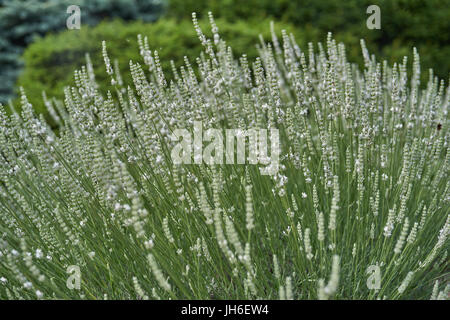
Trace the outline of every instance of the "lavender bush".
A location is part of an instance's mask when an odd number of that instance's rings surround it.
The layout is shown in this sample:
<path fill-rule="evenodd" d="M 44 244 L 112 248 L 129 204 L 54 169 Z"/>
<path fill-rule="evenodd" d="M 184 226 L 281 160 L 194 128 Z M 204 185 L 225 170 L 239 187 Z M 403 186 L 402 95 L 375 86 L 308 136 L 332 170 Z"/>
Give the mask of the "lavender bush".
<path fill-rule="evenodd" d="M 145 37 L 138 37 L 142 62 L 129 61 L 133 83 L 124 84 L 119 71 L 110 61 L 106 44 L 102 47 L 107 71 L 111 78 L 111 89 L 105 97 L 99 93 L 90 62 L 75 74 L 75 86 L 65 89 L 65 102 L 45 101 L 48 110 L 59 129 L 56 134 L 33 110 L 22 89 L 22 111 L 9 115 L 0 107 L 0 299 L 278 299 L 444 299 L 448 298 L 449 172 L 450 165 L 448 115 L 450 87 L 430 74 L 428 83 L 421 85 L 419 55 L 415 50 L 412 73 L 408 78 L 407 61 L 391 66 L 372 57 L 361 42 L 365 65 L 362 71 L 347 61 L 344 47 L 328 35 L 325 46 L 320 43 L 302 50 L 285 31 L 280 40 L 273 34 L 271 43 L 260 43 L 260 56 L 255 62 L 236 56 L 221 37 L 211 15 L 212 40 L 203 35 L 194 16 L 194 25 L 205 50 L 196 60 L 200 71 L 196 75 L 189 60 L 179 70 L 173 69 L 173 81 L 166 81 L 158 56 Z M 175 143 L 170 134 L 179 127 L 191 131 L 195 121 L 201 121 L 206 128 L 279 129 L 281 155 L 278 173 L 262 176 L 259 166 L 250 164 L 174 164 L 171 154 Z"/>

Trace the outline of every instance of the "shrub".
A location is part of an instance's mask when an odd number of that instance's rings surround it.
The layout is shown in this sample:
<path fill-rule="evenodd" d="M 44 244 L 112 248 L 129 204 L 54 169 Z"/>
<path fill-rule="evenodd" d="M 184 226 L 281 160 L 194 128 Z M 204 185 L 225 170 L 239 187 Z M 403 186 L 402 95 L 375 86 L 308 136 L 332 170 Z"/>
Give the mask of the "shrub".
<path fill-rule="evenodd" d="M 25 63 L 24 71 L 18 80 L 17 86 L 27 87 L 28 100 L 34 105 L 39 112 L 44 110 L 42 99 L 42 91 L 46 92 L 47 96 L 63 99 L 63 88 L 68 85 L 73 85 L 73 71 L 86 63 L 85 53 L 89 54 L 92 61 L 99 86 L 105 93 L 110 81 L 103 66 L 103 59 L 99 50 L 101 41 L 106 40 L 109 44 L 109 50 L 112 56 L 117 57 L 119 68 L 123 71 L 129 71 L 129 60 L 140 60 L 136 41 L 138 33 L 148 37 L 152 50 L 157 50 L 162 62 L 162 69 L 170 75 L 171 68 L 170 59 L 178 67 L 184 64 L 184 56 L 191 57 L 197 57 L 201 51 L 201 46 L 195 38 L 195 33 L 189 21 L 160 20 L 156 23 L 148 24 L 141 22 L 126 23 L 117 20 L 110 22 L 103 22 L 95 27 L 87 27 L 77 31 L 68 31 L 58 34 L 48 36 L 34 43 L 27 48 L 23 56 Z M 250 61 L 254 60 L 258 54 L 257 46 L 260 33 L 266 39 L 270 38 L 270 21 L 266 20 L 248 23 L 241 21 L 232 24 L 220 19 L 217 23 L 223 36 L 230 40 L 234 55 L 239 57 L 246 52 Z M 278 33 L 282 28 L 293 33 L 304 43 L 314 37 L 314 31 L 306 30 L 299 31 L 287 24 L 280 24 L 274 23 L 274 28 Z M 124 72 L 125 81 L 130 83 L 131 77 L 128 72 Z M 208 21 L 201 21 L 202 26 L 206 25 Z M 190 61 L 195 66 L 195 61 Z"/>
<path fill-rule="evenodd" d="M 80 5 L 82 25 L 94 25 L 106 17 L 119 17 L 126 20 L 139 19 L 146 21 L 154 21 L 162 14 L 164 7 L 164 2 L 156 0 L 52 0 L 0 0 L 0 84 L 0 102 L 4 102 L 13 97 L 13 88 L 22 66 L 19 58 L 24 48 L 37 38 L 51 32 L 66 29 L 66 20 L 69 16 L 66 11 L 69 5 Z"/>
<path fill-rule="evenodd" d="M 413 73 L 408 74 L 405 62 L 391 66 L 379 63 L 363 46 L 364 70 L 348 63 L 344 47 L 329 36 L 325 45 L 301 50 L 287 34 L 264 46 L 254 64 L 235 60 L 217 33 L 210 40 L 196 27 L 204 47 L 198 77 L 187 62 L 169 84 L 158 60 L 142 37 L 138 43 L 146 65 L 130 62 L 132 81 L 122 84 L 112 65 L 107 42 L 103 46 L 103 58 L 112 84 L 106 96 L 97 91 L 90 63 L 76 73 L 76 86 L 66 89 L 64 103 L 46 103 L 52 117 L 61 128 L 57 136 L 42 117 L 38 117 L 22 91 L 22 112 L 8 116 L 1 110 L 0 116 L 0 298 L 145 299 L 149 298 L 224 299 L 264 298 L 299 299 L 446 299 L 450 288 L 445 281 L 450 227 L 449 202 L 450 198 L 448 108 L 450 89 L 432 75 L 423 90 L 419 87 L 420 61 L 415 51 Z M 227 129 L 270 129 L 271 176 L 260 171 L 270 153 L 262 154 L 264 131 L 247 145 L 254 151 L 258 140 L 259 164 L 221 164 L 220 135 Z M 177 164 L 177 129 L 185 129 L 182 142 L 186 142 L 195 124 L 219 130 L 208 146 L 193 150 L 197 154 L 214 145 L 215 166 L 204 162 Z M 78 266 L 82 276 L 80 291 L 66 288 L 68 266 Z M 366 273 L 380 268 L 379 286 Z M 193 152 L 184 146 L 185 156 Z"/>

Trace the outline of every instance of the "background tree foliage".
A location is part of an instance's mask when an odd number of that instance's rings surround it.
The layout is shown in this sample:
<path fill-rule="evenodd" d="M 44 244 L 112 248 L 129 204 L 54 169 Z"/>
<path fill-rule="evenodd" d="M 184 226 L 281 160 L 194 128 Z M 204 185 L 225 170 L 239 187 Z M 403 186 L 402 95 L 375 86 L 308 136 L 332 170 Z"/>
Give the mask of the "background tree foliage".
<path fill-rule="evenodd" d="M 156 20 L 163 11 L 165 2 L 158 0 L 26 0 L 0 0 L 0 98 L 0 102 L 5 102 L 12 97 L 14 85 L 23 63 L 20 59 L 23 49 L 37 38 L 51 32 L 66 30 L 66 19 L 71 15 L 67 13 L 67 7 L 71 5 L 77 5 L 81 7 L 81 25 L 95 25 L 106 17 L 119 17 L 125 20 L 141 20 L 149 22 Z"/>
<path fill-rule="evenodd" d="M 307 0 L 170 0 L 168 15 L 177 19 L 186 19 L 190 17 L 190 12 L 195 11 L 201 16 L 211 10 L 216 17 L 220 17 L 230 21 L 235 21 L 252 17 L 266 17 L 288 22 L 292 24 L 297 28 L 302 29 L 308 26 L 318 29 L 320 37 L 324 38 L 328 30 L 336 35 L 342 33 L 348 34 L 359 39 L 364 38 L 376 55 L 381 59 L 386 59 L 390 62 L 400 61 L 404 55 L 408 55 L 412 58 L 412 47 L 416 46 L 421 56 L 421 64 L 424 69 L 432 68 L 439 77 L 447 79 L 450 71 L 449 61 L 450 51 L 450 0 Z M 366 21 L 369 16 L 365 11 L 369 5 L 378 5 L 381 10 L 381 30 L 371 30 L 366 27 Z M 354 59 L 360 52 L 359 47 L 357 54 L 350 57 Z M 349 49 L 353 48 L 351 43 Z"/>

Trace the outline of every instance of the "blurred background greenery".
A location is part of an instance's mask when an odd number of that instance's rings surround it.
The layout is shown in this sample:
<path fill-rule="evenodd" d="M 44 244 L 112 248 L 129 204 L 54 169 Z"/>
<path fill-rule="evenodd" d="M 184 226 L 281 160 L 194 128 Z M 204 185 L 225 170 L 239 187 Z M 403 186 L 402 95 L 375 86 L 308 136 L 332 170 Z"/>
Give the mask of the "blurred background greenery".
<path fill-rule="evenodd" d="M 182 66 L 184 56 L 190 57 L 192 64 L 201 50 L 200 43 L 197 39 L 191 21 L 192 12 L 197 12 L 204 32 L 210 30 L 206 21 L 208 11 L 213 12 L 222 36 L 233 49 L 236 58 L 247 52 L 250 61 L 256 57 L 260 33 L 266 40 L 270 40 L 270 21 L 274 21 L 278 36 L 282 28 L 292 32 L 301 48 L 306 50 L 308 42 L 325 41 L 327 32 L 331 31 L 337 40 L 345 43 L 350 61 L 362 64 L 359 40 L 364 37 L 370 52 L 376 54 L 378 59 L 385 59 L 389 62 L 401 61 L 403 56 L 411 57 L 413 47 L 417 47 L 421 58 L 423 78 L 427 79 L 427 68 L 433 68 L 436 75 L 447 81 L 449 76 L 450 36 L 450 0 L 241 0 L 35 0 L 0 0 L 0 103 L 14 98 L 20 86 L 25 88 L 28 98 L 38 112 L 43 111 L 42 91 L 46 92 L 47 96 L 62 99 L 64 87 L 73 83 L 73 71 L 85 63 L 85 52 L 90 54 L 100 86 L 103 90 L 111 89 L 107 79 L 101 53 L 101 41 L 106 39 L 110 58 L 117 60 L 123 76 L 127 79 L 129 59 L 141 61 L 137 45 L 137 34 L 147 36 L 152 50 L 158 50 L 164 69 L 170 71 L 170 60 L 174 61 L 176 66 Z M 66 9 L 71 3 L 81 7 L 81 30 L 67 30 L 66 23 L 68 16 Z M 366 27 L 367 6 L 377 4 L 381 10 L 381 30 L 371 30 Z"/>

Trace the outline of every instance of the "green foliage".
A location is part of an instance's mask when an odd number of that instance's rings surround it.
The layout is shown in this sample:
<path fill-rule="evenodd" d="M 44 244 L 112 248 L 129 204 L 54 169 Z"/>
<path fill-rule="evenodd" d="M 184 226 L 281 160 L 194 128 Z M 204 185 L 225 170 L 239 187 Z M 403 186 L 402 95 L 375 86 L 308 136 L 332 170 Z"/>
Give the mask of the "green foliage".
<path fill-rule="evenodd" d="M 163 71 L 171 72 L 171 59 L 177 67 L 182 66 L 185 55 L 190 59 L 198 56 L 202 49 L 200 44 L 196 37 L 191 21 L 160 20 L 152 24 L 146 24 L 142 22 L 134 22 L 127 24 L 118 20 L 110 22 L 104 22 L 94 27 L 87 27 L 80 30 L 71 30 L 55 35 L 50 35 L 30 45 L 24 53 L 25 69 L 18 81 L 18 85 L 26 88 L 29 100 L 38 112 L 43 110 L 42 91 L 45 91 L 48 97 L 63 98 L 63 87 L 73 84 L 73 71 L 86 63 L 85 53 L 89 54 L 94 66 L 96 78 L 103 93 L 110 88 L 110 81 L 106 74 L 100 47 L 101 41 L 106 40 L 111 57 L 117 57 L 120 70 L 129 71 L 129 61 L 142 62 L 136 41 L 138 33 L 147 36 L 151 50 L 157 50 L 161 60 Z M 246 53 L 249 61 L 253 61 L 258 55 L 257 45 L 260 33 L 266 41 L 271 37 L 269 20 L 247 22 L 241 21 L 231 24 L 219 19 L 217 23 L 222 36 L 227 40 L 237 58 Z M 280 24 L 275 23 L 274 28 L 277 34 L 281 35 L 281 29 L 294 33 L 300 43 L 304 44 L 315 37 L 314 30 L 296 30 L 288 24 Z M 124 77 L 126 82 L 131 80 L 128 72 L 124 72 Z M 207 30 L 207 20 L 199 23 Z M 195 61 L 190 62 L 195 65 Z"/>
<path fill-rule="evenodd" d="M 71 5 L 78 5 L 81 10 L 81 19 L 82 27 L 86 25 L 94 25 L 106 17 L 119 17 L 126 20 L 135 19 L 141 19 L 145 21 L 155 21 L 164 10 L 164 2 L 157 0 L 58 0 L 1 0 L 0 5 L 0 82 L 0 101 L 4 102 L 12 97 L 13 87 L 22 65 L 19 58 L 24 48 L 38 37 L 50 32 L 66 29 L 66 19 L 71 15 L 67 13 L 67 7 Z"/>
<path fill-rule="evenodd" d="M 405 52 L 410 53 L 413 46 L 418 49 L 424 69 L 433 68 L 436 74 L 442 78 L 448 78 L 450 71 L 450 65 L 448 57 L 450 56 L 450 4 L 448 0 L 338 0 L 186 0 L 170 0 L 169 5 L 168 15 L 180 19 L 188 19 L 192 11 L 198 12 L 200 16 L 212 11 L 216 17 L 222 17 L 230 21 L 252 18 L 265 18 L 270 17 L 291 23 L 297 28 L 303 28 L 311 26 L 319 30 L 318 34 L 322 37 L 329 31 L 336 35 L 343 33 L 350 34 L 358 39 L 365 39 L 369 48 L 381 58 L 386 59 L 391 63 L 401 60 Z M 381 8 L 381 30 L 369 30 L 366 26 L 366 21 L 369 16 L 366 12 L 367 7 L 374 4 Z M 359 44 L 353 45 L 349 43 L 346 48 L 359 54 Z M 350 59 L 358 56 L 350 54 Z"/>

